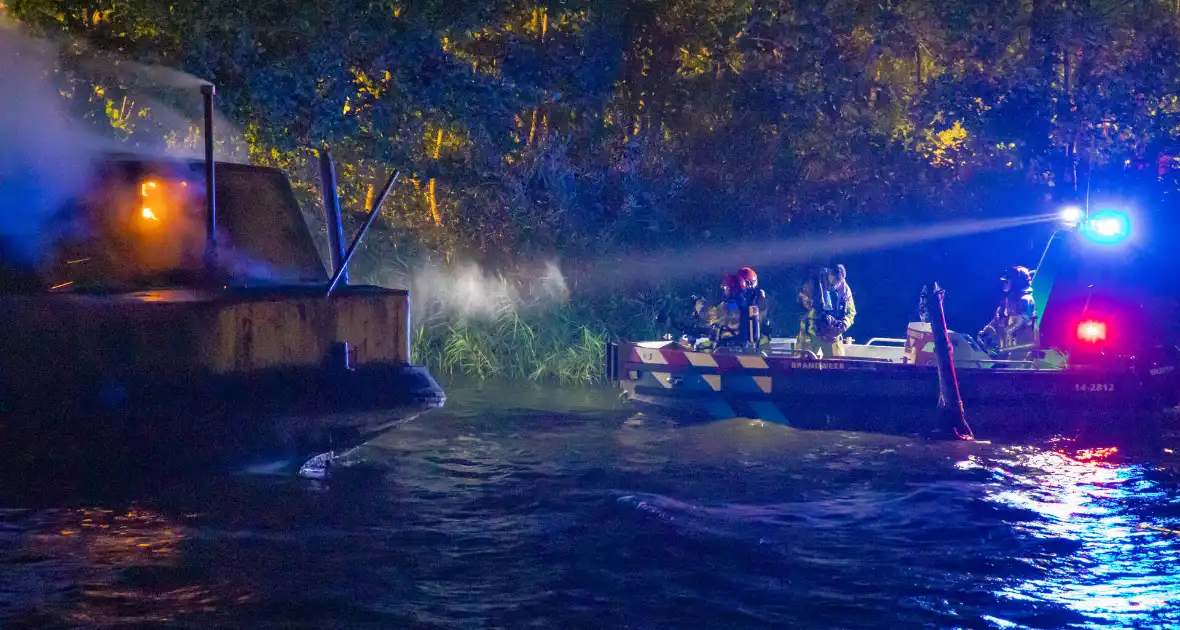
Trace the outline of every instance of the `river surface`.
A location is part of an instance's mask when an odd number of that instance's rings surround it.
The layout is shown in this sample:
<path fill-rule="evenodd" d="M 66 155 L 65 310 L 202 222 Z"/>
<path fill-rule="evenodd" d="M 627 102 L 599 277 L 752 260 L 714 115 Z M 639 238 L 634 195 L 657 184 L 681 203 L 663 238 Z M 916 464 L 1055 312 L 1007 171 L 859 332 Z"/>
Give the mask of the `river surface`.
<path fill-rule="evenodd" d="M 1180 628 L 1180 530 L 1179 477 L 1163 457 L 1049 443 L 1032 446 L 944 443 L 862 434 L 806 432 L 744 419 L 687 426 L 633 413 L 604 392 L 511 386 L 450 387 L 448 407 L 404 425 L 364 449 L 371 464 L 324 482 L 255 474 L 219 474 L 201 478 L 120 480 L 107 473 L 50 488 L 23 479 L 0 481 L 0 628 L 112 627 L 387 628 Z"/>

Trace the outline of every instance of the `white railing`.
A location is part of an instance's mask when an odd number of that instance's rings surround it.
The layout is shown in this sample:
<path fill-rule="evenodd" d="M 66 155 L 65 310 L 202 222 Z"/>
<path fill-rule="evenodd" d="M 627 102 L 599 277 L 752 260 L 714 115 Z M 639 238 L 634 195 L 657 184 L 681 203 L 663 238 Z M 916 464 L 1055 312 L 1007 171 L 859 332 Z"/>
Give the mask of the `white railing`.
<path fill-rule="evenodd" d="M 904 346 L 907 340 L 905 339 L 875 337 L 868 340 L 868 342 L 864 345 L 871 346 L 877 344 L 900 344 Z"/>

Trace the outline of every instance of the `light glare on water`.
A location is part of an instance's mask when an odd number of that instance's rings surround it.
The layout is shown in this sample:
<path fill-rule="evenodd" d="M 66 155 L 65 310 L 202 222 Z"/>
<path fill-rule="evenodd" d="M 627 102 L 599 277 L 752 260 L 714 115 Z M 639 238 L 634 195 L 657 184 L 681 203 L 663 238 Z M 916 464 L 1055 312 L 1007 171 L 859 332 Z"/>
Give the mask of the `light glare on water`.
<path fill-rule="evenodd" d="M 0 623 L 5 627 L 109 627 L 138 623 L 192 627 L 713 627 L 1164 628 L 1180 624 L 1180 535 L 1180 488 L 1173 474 L 1114 450 L 1079 453 L 1051 444 L 1036 447 L 941 443 L 841 432 L 804 432 L 748 419 L 680 426 L 617 405 L 612 393 L 512 387 L 449 388 L 449 408 L 400 427 L 366 449 L 381 474 L 317 482 L 261 476 L 87 484 L 51 500 L 8 484 L 0 509 Z"/>
<path fill-rule="evenodd" d="M 1104 627 L 1103 619 L 1118 625 L 1141 627 L 1169 627 L 1180 620 L 1180 540 L 1166 524 L 1174 525 L 1175 509 L 1165 509 L 1165 517 L 1154 516 L 1155 508 L 1175 507 L 1175 487 L 1162 487 L 1142 465 L 1081 460 L 1062 453 L 1016 449 L 993 460 L 993 468 L 1003 484 L 987 492 L 986 499 L 1029 512 L 1030 519 L 1012 524 L 1025 536 L 1050 541 L 1071 541 L 1077 545 L 1077 552 L 1046 565 L 1046 576 L 1005 587 L 999 592 L 1008 598 L 1056 603 L 1092 618 L 1087 627 Z"/>

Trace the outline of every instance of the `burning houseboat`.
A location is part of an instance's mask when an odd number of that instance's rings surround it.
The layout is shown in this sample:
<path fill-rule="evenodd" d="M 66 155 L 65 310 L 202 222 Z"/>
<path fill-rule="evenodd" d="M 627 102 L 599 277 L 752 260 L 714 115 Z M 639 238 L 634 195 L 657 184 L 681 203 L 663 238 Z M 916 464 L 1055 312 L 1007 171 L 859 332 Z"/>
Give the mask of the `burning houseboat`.
<path fill-rule="evenodd" d="M 332 260 L 324 264 L 286 177 L 275 169 L 213 162 L 211 88 L 205 92 L 206 154 L 203 162 L 108 155 L 96 165 L 91 187 L 64 212 L 55 260 L 39 270 L 5 269 L 0 316 L 5 321 L 0 366 L 0 439 L 6 463 L 31 463 L 45 458 L 79 460 L 128 456 L 155 465 L 227 463 L 277 457 L 298 463 L 323 452 L 344 452 L 419 414 L 444 405 L 445 394 L 427 370 L 411 363 L 409 292 L 347 283 L 348 261 L 396 179 L 392 177 L 350 249 L 344 250 L 331 167 L 325 185 Z"/>

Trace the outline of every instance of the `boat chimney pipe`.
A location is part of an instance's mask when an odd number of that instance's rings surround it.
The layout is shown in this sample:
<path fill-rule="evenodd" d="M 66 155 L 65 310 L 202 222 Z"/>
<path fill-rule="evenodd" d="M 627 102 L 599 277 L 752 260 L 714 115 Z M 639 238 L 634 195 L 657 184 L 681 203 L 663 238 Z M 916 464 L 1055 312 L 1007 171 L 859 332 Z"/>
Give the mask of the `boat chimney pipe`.
<path fill-rule="evenodd" d="M 207 219 L 206 225 L 207 235 L 205 258 L 207 272 L 211 278 L 215 278 L 217 266 L 217 232 L 216 199 L 214 164 L 213 111 L 213 98 L 216 90 L 212 84 L 201 85 L 204 107 L 205 180 Z"/>
<path fill-rule="evenodd" d="M 939 381 L 939 399 L 938 404 L 939 412 L 950 434 L 960 439 L 974 439 L 973 433 L 967 423 L 954 365 L 952 351 L 946 324 L 943 300 L 946 292 L 935 281 L 934 290 L 933 308 L 930 313 L 930 320 L 934 341 L 937 370 Z"/>
<path fill-rule="evenodd" d="M 330 274 L 334 275 L 342 269 L 342 265 L 344 253 L 344 240 L 342 222 L 334 162 L 330 151 L 325 147 L 319 151 L 322 194 L 331 262 Z M 349 281 L 347 270 L 345 269 L 341 279 L 346 285 Z"/>

